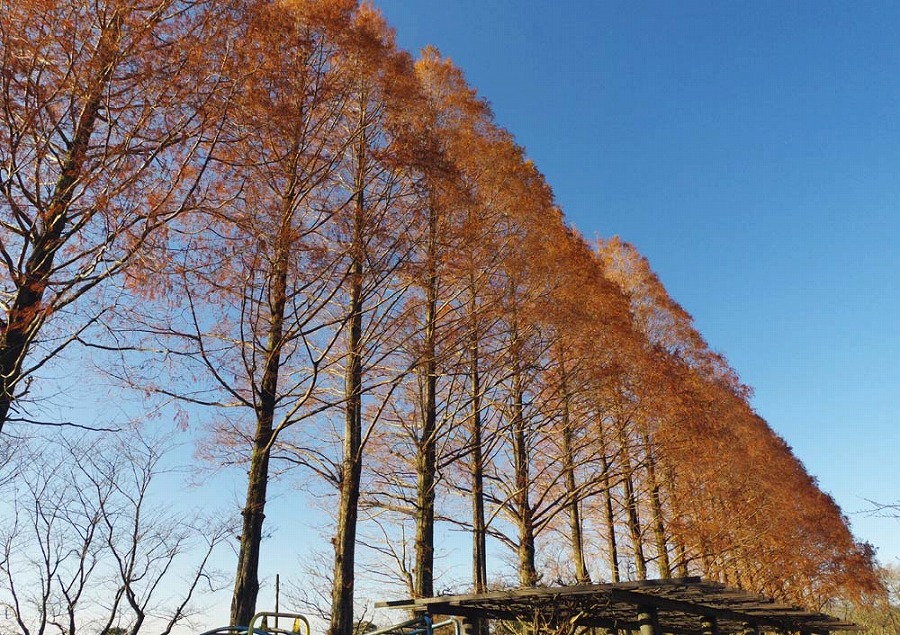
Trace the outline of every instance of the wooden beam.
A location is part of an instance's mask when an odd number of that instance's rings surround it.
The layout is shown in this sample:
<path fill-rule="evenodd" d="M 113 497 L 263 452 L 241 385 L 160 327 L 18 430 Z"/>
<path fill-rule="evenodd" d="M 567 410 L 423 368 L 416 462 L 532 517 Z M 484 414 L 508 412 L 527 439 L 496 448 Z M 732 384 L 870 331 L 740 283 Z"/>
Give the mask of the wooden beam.
<path fill-rule="evenodd" d="M 647 594 L 626 590 L 613 590 L 611 594 L 613 599 L 617 601 L 628 602 L 637 606 L 644 605 L 653 606 L 658 609 L 679 612 L 700 617 L 712 617 L 742 623 L 747 621 L 748 613 L 737 610 L 725 609 Z M 781 628 L 785 625 L 779 620 L 767 620 L 764 616 L 757 621 L 764 624 Z"/>
<path fill-rule="evenodd" d="M 547 588 L 527 588 L 473 595 L 461 595 L 389 601 L 376 604 L 377 608 L 399 608 L 433 614 L 455 615 L 474 618 L 482 617 L 506 620 L 532 620 L 535 616 L 550 623 L 555 620 L 622 630 L 630 628 L 641 630 L 635 618 L 640 609 L 654 608 L 658 625 L 668 634 L 719 635 L 715 631 L 759 635 L 759 629 L 786 632 L 804 631 L 803 635 L 829 635 L 833 631 L 859 628 L 826 615 L 779 603 L 760 595 L 697 578 L 667 579 Z M 715 624 L 716 630 L 703 624 L 704 618 L 710 618 Z"/>

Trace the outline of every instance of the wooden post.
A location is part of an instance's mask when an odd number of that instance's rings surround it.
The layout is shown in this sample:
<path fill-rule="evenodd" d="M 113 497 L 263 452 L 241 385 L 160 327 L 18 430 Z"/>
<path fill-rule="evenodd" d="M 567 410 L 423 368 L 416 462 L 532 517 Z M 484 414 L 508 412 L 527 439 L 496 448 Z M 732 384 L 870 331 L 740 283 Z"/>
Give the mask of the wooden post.
<path fill-rule="evenodd" d="M 461 627 L 462 635 L 487 635 L 487 620 L 469 616 L 461 617 Z"/>
<path fill-rule="evenodd" d="M 638 622 L 640 629 L 640 635 L 662 635 L 659 625 L 657 609 L 654 607 L 643 606 L 638 608 Z"/>
<path fill-rule="evenodd" d="M 718 629 L 717 625 L 716 618 L 712 616 L 703 616 L 701 624 L 701 628 L 703 635 L 718 635 Z"/>

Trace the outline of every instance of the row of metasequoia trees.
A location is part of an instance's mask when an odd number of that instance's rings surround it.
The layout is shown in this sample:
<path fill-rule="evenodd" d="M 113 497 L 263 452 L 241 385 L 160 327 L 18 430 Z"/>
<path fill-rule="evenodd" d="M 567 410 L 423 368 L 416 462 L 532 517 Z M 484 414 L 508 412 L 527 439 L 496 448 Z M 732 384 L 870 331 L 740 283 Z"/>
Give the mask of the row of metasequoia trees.
<path fill-rule="evenodd" d="M 875 591 L 869 550 L 854 543 L 840 510 L 748 403 L 748 392 L 722 357 L 710 349 L 634 248 L 615 239 L 590 245 L 566 224 L 543 177 L 447 58 L 428 48 L 415 60 L 399 49 L 375 8 L 348 0 L 109 0 L 68 3 L 14 0 L 0 10 L 2 117 L 0 148 L 0 253 L 4 266 L 0 331 L 0 422 L 4 433 L 42 420 L 28 404 L 41 396 L 40 370 L 55 358 L 87 346 L 109 353 L 108 372 L 179 407 L 191 424 L 209 427 L 202 452 L 215 461 L 246 466 L 248 476 L 232 607 L 232 623 L 246 624 L 256 605 L 268 482 L 277 468 L 331 488 L 336 504 L 330 634 L 351 634 L 359 527 L 376 525 L 409 593 L 427 597 L 435 592 L 435 525 L 451 521 L 472 535 L 472 589 L 488 588 L 488 542 L 507 546 L 515 555 L 520 583 L 703 575 L 808 604 Z M 540 551 L 563 549 L 555 569 Z"/>

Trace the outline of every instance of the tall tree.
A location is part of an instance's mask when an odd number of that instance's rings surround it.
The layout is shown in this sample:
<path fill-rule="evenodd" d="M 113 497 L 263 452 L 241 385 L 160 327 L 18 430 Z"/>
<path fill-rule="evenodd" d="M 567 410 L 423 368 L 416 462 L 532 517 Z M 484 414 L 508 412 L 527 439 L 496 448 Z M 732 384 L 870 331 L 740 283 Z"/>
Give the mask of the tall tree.
<path fill-rule="evenodd" d="M 351 203 L 339 217 L 333 239 L 347 255 L 347 269 L 338 298 L 345 304 L 344 325 L 345 358 L 337 365 L 343 365 L 344 426 L 340 464 L 331 469 L 332 479 L 339 489 L 339 499 L 332 585 L 330 634 L 349 635 L 357 628 L 353 617 L 357 534 L 364 450 L 396 385 L 407 371 L 402 367 L 388 370 L 397 347 L 397 313 L 406 287 L 398 273 L 407 262 L 410 242 L 407 231 L 415 219 L 416 180 L 429 156 L 427 137 L 415 133 L 421 131 L 413 114 L 421 104 L 410 57 L 397 51 L 392 36 L 380 15 L 371 6 L 363 5 L 355 15 L 353 48 L 347 50 L 349 68 L 354 74 L 355 121 L 346 128 L 353 141 L 348 147 L 347 178 Z M 368 421 L 364 420 L 363 399 L 370 404 Z"/>
<path fill-rule="evenodd" d="M 188 373 L 189 383 L 168 382 L 150 387 L 187 405 L 212 408 L 214 435 L 204 451 L 228 464 L 247 464 L 248 476 L 232 605 L 232 624 L 247 624 L 254 613 L 259 586 L 258 572 L 273 449 L 297 424 L 324 408 L 317 392 L 322 369 L 335 362 L 330 355 L 338 339 L 342 320 L 329 314 L 330 304 L 347 273 L 343 254 L 331 248 L 327 229 L 350 202 L 340 181 L 339 167 L 357 138 L 356 122 L 348 133 L 341 134 L 352 117 L 353 82 L 344 49 L 352 43 L 354 3 L 322 0 L 290 4 L 250 3 L 240 4 L 229 57 L 218 72 L 228 87 L 228 99 L 215 102 L 225 116 L 217 148 L 208 156 L 212 171 L 207 186 L 215 201 L 183 220 L 169 242 L 167 256 L 148 263 L 144 275 L 155 275 L 154 266 L 161 262 L 174 287 L 167 316 L 157 308 L 142 316 L 140 306 L 128 316 L 131 324 L 144 324 Z"/>
<path fill-rule="evenodd" d="M 468 438 L 457 455 L 468 467 L 468 488 L 471 493 L 473 545 L 472 550 L 473 588 L 477 593 L 487 589 L 486 528 L 484 493 L 484 478 L 487 447 L 484 400 L 486 371 L 484 367 L 485 343 L 489 326 L 496 318 L 492 317 L 497 295 L 490 285 L 507 248 L 495 224 L 502 214 L 499 203 L 505 190 L 502 176 L 503 152 L 512 145 L 506 134 L 494 125 L 489 107 L 467 84 L 460 70 L 433 48 L 424 49 L 416 65 L 417 77 L 435 112 L 437 141 L 444 157 L 451 164 L 456 182 L 457 229 L 458 237 L 453 248 L 444 250 L 444 284 L 448 288 L 449 304 L 455 307 L 456 325 L 450 332 L 457 341 L 453 346 L 464 359 L 458 372 L 467 377 L 465 404 L 461 409 L 466 422 L 457 422 L 468 431 Z"/>
<path fill-rule="evenodd" d="M 272 5 L 252 14 L 245 38 L 237 49 L 232 72 L 242 99 L 235 107 L 231 119 L 233 135 L 220 164 L 235 165 L 242 190 L 239 204 L 222 221 L 245 251 L 243 261 L 230 281 L 209 281 L 230 296 L 232 288 L 240 292 L 231 302 L 237 314 L 242 341 L 252 344 L 249 351 L 239 350 L 242 391 L 229 384 L 225 388 L 254 413 L 254 430 L 250 436 L 249 471 L 231 613 L 232 624 L 247 624 L 254 613 L 259 586 L 258 571 L 272 448 L 282 431 L 293 425 L 314 390 L 324 352 L 311 341 L 323 327 L 321 316 L 332 293 L 337 264 L 332 257 L 322 258 L 314 251 L 324 249 L 316 233 L 330 218 L 327 193 L 338 154 L 350 140 L 342 138 L 335 149 L 333 133 L 343 114 L 348 96 L 340 90 L 330 31 L 344 26 L 349 8 L 332 14 L 329 7 L 312 5 L 293 9 Z M 334 341 L 326 333 L 319 345 L 328 350 Z M 204 355 L 207 367 L 218 375 L 221 371 Z M 305 369 L 295 367 L 300 356 L 306 357 Z M 271 54 L 275 42 L 279 42 L 278 55 Z M 292 363 L 291 373 L 282 372 L 286 364 Z"/>
<path fill-rule="evenodd" d="M 0 290 L 0 432 L 8 421 L 35 421 L 17 404 L 27 397 L 31 383 L 41 368 L 71 344 L 86 340 L 116 300 L 103 295 L 104 284 L 132 262 L 154 235 L 175 217 L 199 204 L 207 145 L 210 112 L 206 105 L 218 82 L 214 69 L 222 60 L 221 34 L 228 29 L 227 14 L 220 3 L 170 0 L 150 4 L 131 0 L 79 1 L 64 3 L 13 0 L 0 6 L 0 150 L 0 258 L 3 270 Z"/>

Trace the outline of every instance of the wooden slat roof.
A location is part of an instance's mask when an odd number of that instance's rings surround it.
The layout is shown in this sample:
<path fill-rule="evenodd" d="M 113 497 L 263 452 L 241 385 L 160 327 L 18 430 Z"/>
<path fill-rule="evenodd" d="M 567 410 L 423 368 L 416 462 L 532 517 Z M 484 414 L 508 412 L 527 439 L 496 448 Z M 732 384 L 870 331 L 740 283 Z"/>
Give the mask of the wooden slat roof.
<path fill-rule="evenodd" d="M 473 595 L 442 596 L 380 603 L 375 606 L 426 612 L 430 614 L 508 620 L 539 621 L 546 624 L 563 624 L 637 630 L 637 607 L 653 607 L 657 610 L 661 632 L 687 635 L 701 633 L 703 617 L 715 617 L 720 633 L 741 633 L 751 624 L 762 630 L 826 633 L 833 631 L 864 630 L 856 625 L 824 614 L 777 602 L 769 598 L 696 577 L 672 579 L 553 587 L 524 588 Z"/>

